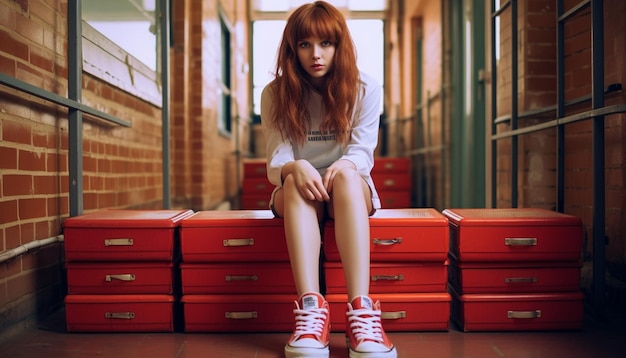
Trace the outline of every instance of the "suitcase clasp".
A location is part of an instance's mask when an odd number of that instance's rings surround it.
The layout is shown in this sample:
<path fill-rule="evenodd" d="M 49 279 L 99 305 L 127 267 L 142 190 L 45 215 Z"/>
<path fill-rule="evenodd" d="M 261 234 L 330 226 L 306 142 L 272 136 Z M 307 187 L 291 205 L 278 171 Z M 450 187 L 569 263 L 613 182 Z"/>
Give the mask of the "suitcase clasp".
<path fill-rule="evenodd" d="M 381 314 L 381 318 L 384 319 L 401 319 L 406 317 L 406 311 L 398 311 L 394 312 L 382 312 Z"/>
<path fill-rule="evenodd" d="M 537 244 L 537 239 L 535 238 L 505 238 L 504 242 L 506 246 L 536 246 Z"/>
<path fill-rule="evenodd" d="M 253 319 L 257 318 L 258 315 L 256 311 L 252 311 L 248 312 L 225 312 L 225 318 L 230 319 Z"/>
<path fill-rule="evenodd" d="M 402 281 L 404 280 L 404 276 L 403 274 L 400 274 L 396 275 L 374 275 L 371 277 L 371 281 L 385 280 L 392 281 Z"/>
<path fill-rule="evenodd" d="M 256 281 L 258 280 L 258 276 L 256 275 L 252 275 L 248 276 L 244 275 L 226 275 L 225 278 L 226 281 Z"/>
<path fill-rule="evenodd" d="M 132 246 L 133 244 L 133 239 L 129 238 L 121 238 L 117 239 L 106 239 L 104 240 L 104 244 L 106 247 L 111 246 Z"/>
<path fill-rule="evenodd" d="M 246 238 L 242 239 L 229 239 L 223 240 L 223 245 L 224 247 L 235 246 L 253 246 L 254 244 L 254 239 L 252 238 Z"/>
<path fill-rule="evenodd" d="M 105 318 L 110 319 L 134 319 L 135 317 L 135 313 L 133 312 L 106 312 L 105 314 Z"/>
<path fill-rule="evenodd" d="M 375 245 L 393 245 L 402 243 L 402 238 L 400 237 L 396 238 L 390 239 L 384 239 L 374 238 L 371 242 Z"/>
<path fill-rule="evenodd" d="M 507 312 L 507 316 L 508 318 L 521 319 L 529 319 L 540 318 L 541 316 L 541 310 L 537 310 L 533 311 L 509 311 Z"/>
<path fill-rule="evenodd" d="M 110 282 L 114 280 L 127 281 L 134 281 L 135 279 L 135 275 L 133 274 L 118 274 L 116 275 L 106 275 L 105 277 L 105 281 Z"/>
<path fill-rule="evenodd" d="M 535 283 L 539 280 L 535 277 L 521 277 L 517 278 L 513 277 L 511 278 L 505 278 L 504 281 L 506 283 Z"/>

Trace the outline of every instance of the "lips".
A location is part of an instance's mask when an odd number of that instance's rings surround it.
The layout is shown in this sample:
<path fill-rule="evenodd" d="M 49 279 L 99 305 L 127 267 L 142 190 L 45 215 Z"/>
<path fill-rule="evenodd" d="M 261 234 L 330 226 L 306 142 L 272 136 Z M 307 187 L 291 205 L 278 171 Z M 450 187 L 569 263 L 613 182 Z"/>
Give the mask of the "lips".
<path fill-rule="evenodd" d="M 324 66 L 320 64 L 315 64 L 311 66 L 312 69 L 317 70 L 321 70 Z"/>

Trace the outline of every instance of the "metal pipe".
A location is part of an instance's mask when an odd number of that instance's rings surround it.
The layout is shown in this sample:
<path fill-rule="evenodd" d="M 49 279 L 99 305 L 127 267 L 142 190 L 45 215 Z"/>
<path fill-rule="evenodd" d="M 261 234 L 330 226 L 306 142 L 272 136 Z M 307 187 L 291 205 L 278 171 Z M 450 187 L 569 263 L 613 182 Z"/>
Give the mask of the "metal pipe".
<path fill-rule="evenodd" d="M 82 112 L 74 108 L 69 108 L 68 119 L 68 130 L 69 152 L 68 156 L 69 168 L 69 213 L 70 217 L 77 216 L 83 213 L 83 133 Z M 82 13 L 80 0 L 69 0 L 67 12 L 68 22 L 68 98 L 77 102 L 82 101 Z"/>
<path fill-rule="evenodd" d="M 159 16 L 161 36 L 160 42 L 161 66 L 162 113 L 162 156 L 163 162 L 162 166 L 163 196 L 163 208 L 168 210 L 171 206 L 170 173 L 170 96 L 169 88 L 170 68 L 169 48 L 170 46 L 170 21 L 169 1 L 165 0 L 159 0 Z"/>
<path fill-rule="evenodd" d="M 31 250 L 52 244 L 59 243 L 64 241 L 64 236 L 63 234 L 48 238 L 39 240 L 35 240 L 19 246 L 10 250 L 0 253 L 0 263 L 5 262 L 13 258 L 23 254 Z"/>
<path fill-rule="evenodd" d="M 518 0 L 511 0 L 511 67 L 511 92 L 512 96 L 511 101 L 511 129 L 515 131 L 518 127 L 518 69 Z M 511 208 L 518 208 L 518 170 L 519 165 L 518 150 L 518 137 L 514 135 L 511 139 Z"/>

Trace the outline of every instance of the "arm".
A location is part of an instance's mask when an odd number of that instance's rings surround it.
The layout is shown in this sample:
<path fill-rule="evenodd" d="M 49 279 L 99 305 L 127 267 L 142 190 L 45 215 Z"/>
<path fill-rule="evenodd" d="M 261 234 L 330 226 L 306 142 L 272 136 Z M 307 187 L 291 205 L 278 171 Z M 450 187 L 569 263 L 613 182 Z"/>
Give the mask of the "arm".
<path fill-rule="evenodd" d="M 279 132 L 272 124 L 273 120 L 272 99 L 271 91 L 266 87 L 262 93 L 261 102 L 261 110 L 262 126 L 266 141 L 267 169 L 268 180 L 274 185 L 281 186 L 288 175 L 293 175 L 297 187 L 302 195 L 310 200 L 315 200 L 322 201 L 330 199 L 328 194 L 323 184 L 322 179 L 319 173 L 308 161 L 303 159 L 295 160 L 292 144 L 289 140 L 284 140 Z"/>
<path fill-rule="evenodd" d="M 374 152 L 378 143 L 378 139 L 380 116 L 380 101 L 381 91 L 379 86 L 373 79 L 368 78 L 366 82 L 365 93 L 364 95 L 359 94 L 359 100 L 357 111 L 358 116 L 355 120 L 356 125 L 353 127 L 350 140 L 345 149 L 343 155 L 339 160 L 347 160 L 353 163 L 356 169 L 361 175 L 365 176 L 369 175 L 373 167 L 374 161 Z"/>

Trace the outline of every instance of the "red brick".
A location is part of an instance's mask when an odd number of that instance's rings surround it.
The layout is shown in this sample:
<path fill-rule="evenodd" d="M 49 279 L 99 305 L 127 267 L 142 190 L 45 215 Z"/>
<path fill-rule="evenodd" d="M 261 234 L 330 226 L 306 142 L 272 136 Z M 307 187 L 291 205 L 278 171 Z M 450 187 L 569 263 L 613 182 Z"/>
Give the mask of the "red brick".
<path fill-rule="evenodd" d="M 47 216 L 46 209 L 46 199 L 42 198 L 32 198 L 28 199 L 19 199 L 18 203 L 19 207 L 19 214 L 20 220 L 25 220 L 39 218 Z"/>
<path fill-rule="evenodd" d="M 14 121 L 3 120 L 2 125 L 2 137 L 3 141 L 25 144 L 31 144 L 31 128 L 29 124 L 22 121 L 18 122 Z"/>
<path fill-rule="evenodd" d="M 17 169 L 17 149 L 13 148 L 4 147 L 0 147 L 0 168 L 6 170 L 13 169 Z"/>
<path fill-rule="evenodd" d="M 58 191 L 58 177 L 55 175 L 50 175 L 46 176 L 33 176 L 34 182 L 34 194 L 56 194 Z"/>
<path fill-rule="evenodd" d="M 3 174 L 3 197 L 22 195 L 30 195 L 33 193 L 32 180 L 32 175 L 14 174 Z"/>
<path fill-rule="evenodd" d="M 7 224 L 18 221 L 17 210 L 17 200 L 5 200 L 0 202 L 0 212 L 2 212 L 2 223 Z"/>
<path fill-rule="evenodd" d="M 19 169 L 25 171 L 46 171 L 45 153 L 28 151 L 23 150 L 19 150 L 18 155 L 18 161 Z"/>

